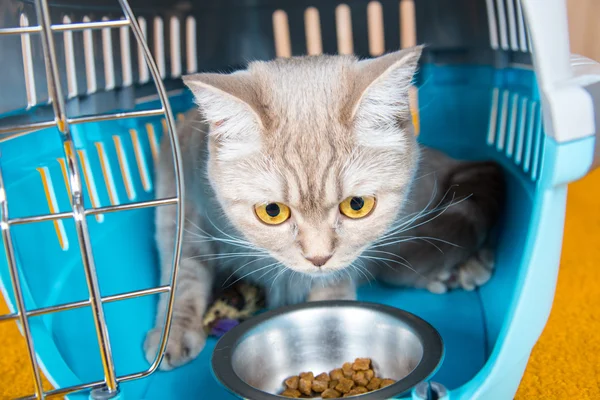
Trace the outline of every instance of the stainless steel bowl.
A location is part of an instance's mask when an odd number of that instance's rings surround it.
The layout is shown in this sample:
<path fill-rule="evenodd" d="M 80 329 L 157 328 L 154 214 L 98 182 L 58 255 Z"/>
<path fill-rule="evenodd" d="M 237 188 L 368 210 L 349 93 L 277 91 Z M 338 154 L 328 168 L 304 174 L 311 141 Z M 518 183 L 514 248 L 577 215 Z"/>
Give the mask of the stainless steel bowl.
<path fill-rule="evenodd" d="M 430 324 L 412 314 L 392 307 L 376 304 L 351 301 L 325 301 L 307 303 L 281 308 L 261 314 L 239 325 L 223 336 L 217 344 L 212 357 L 213 372 L 222 385 L 240 397 L 255 400 L 282 399 L 277 393 L 282 393 L 284 379 L 305 371 L 312 371 L 316 374 L 338 368 L 345 362 L 352 361 L 358 357 L 367 357 L 372 359 L 377 377 L 396 379 L 396 383 L 380 390 L 358 396 L 361 400 L 388 399 L 401 395 L 433 374 L 443 359 L 443 344 L 440 335 Z"/>

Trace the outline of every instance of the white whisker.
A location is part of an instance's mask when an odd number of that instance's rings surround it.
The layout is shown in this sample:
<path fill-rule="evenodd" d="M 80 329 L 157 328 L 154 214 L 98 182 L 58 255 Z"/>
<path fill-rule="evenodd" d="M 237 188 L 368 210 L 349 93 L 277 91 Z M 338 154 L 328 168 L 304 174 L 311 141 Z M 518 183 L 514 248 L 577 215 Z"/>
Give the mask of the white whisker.
<path fill-rule="evenodd" d="M 261 261 L 268 258 L 269 257 L 262 257 L 264 258 L 260 258 L 252 260 L 246 263 L 240 267 L 230 274 L 228 278 L 223 282 L 223 285 L 225 285 L 237 272 L 251 264 L 258 261 Z"/>
<path fill-rule="evenodd" d="M 278 264 L 278 262 L 276 262 L 266 266 L 256 269 L 240 277 L 234 281 L 229 285 L 226 287 L 229 287 L 233 285 L 243 279 L 255 273 L 265 269 L 273 266 L 274 265 Z"/>

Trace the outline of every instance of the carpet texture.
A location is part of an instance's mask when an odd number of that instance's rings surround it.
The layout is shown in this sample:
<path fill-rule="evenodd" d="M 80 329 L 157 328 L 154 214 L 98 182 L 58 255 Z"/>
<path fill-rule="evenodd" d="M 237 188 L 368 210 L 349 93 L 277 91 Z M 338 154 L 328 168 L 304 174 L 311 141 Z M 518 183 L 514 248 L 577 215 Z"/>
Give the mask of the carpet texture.
<path fill-rule="evenodd" d="M 569 193 L 563 250 L 557 290 L 553 308 L 547 325 L 533 352 L 516 398 L 520 400 L 539 399 L 600 399 L 600 170 L 571 185 Z M 27 361 L 26 349 L 15 323 L 0 324 L 0 399 L 9 399 L 32 393 L 33 387 L 30 370 Z M 0 315 L 8 311 L 0 297 Z"/>

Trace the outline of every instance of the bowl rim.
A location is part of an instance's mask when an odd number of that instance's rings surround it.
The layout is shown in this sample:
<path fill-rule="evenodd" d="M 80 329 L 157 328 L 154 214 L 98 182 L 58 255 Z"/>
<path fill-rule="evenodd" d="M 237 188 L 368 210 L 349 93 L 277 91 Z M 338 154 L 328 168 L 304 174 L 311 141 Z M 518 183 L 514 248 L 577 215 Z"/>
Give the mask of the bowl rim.
<path fill-rule="evenodd" d="M 270 319 L 284 314 L 300 310 L 316 308 L 328 308 L 357 307 L 384 313 L 401 320 L 411 328 L 422 344 L 425 350 L 418 365 L 404 378 L 391 385 L 373 392 L 363 394 L 355 398 L 363 400 L 379 400 L 383 398 L 390 399 L 404 394 L 418 384 L 426 380 L 434 374 L 441 364 L 444 356 L 444 348 L 443 341 L 438 331 L 430 324 L 421 318 L 407 311 L 390 306 L 376 303 L 346 300 L 308 302 L 282 307 L 259 314 L 245 321 L 232 329 L 220 338 L 213 351 L 211 363 L 213 374 L 222 386 L 234 394 L 244 399 L 261 400 L 287 399 L 287 397 L 271 394 L 255 388 L 242 380 L 235 372 L 231 362 L 234 349 L 247 332 Z"/>

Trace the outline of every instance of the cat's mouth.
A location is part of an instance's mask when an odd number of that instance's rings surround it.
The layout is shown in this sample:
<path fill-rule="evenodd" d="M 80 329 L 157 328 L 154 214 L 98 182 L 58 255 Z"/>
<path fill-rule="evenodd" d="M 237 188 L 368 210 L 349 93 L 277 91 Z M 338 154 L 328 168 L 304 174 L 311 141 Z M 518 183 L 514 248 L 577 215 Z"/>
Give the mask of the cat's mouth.
<path fill-rule="evenodd" d="M 291 270 L 302 273 L 309 276 L 314 277 L 327 277 L 332 276 L 341 271 L 347 268 L 350 265 L 338 265 L 337 263 L 329 265 L 329 264 L 318 267 L 311 265 L 305 265 L 293 267 L 290 267 Z"/>

